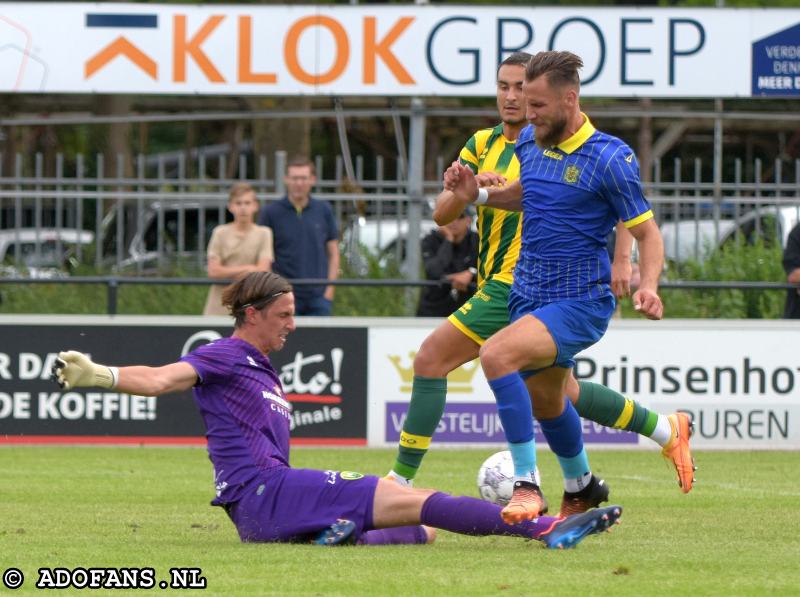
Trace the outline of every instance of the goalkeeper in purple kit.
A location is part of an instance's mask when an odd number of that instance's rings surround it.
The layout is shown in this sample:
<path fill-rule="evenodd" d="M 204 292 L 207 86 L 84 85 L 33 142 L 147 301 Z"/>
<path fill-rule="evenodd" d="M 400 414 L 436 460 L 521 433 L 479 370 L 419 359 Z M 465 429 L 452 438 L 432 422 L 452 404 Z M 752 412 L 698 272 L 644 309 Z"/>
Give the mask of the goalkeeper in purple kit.
<path fill-rule="evenodd" d="M 499 506 L 473 498 L 452 496 L 432 490 L 403 487 L 391 481 L 357 473 L 291 468 L 289 464 L 290 407 L 268 355 L 283 348 L 288 335 L 295 329 L 293 290 L 287 281 L 272 272 L 254 272 L 234 283 L 224 291 L 223 303 L 235 318 L 234 334 L 193 350 L 178 361 L 161 367 L 131 366 L 117 368 L 93 363 L 87 355 L 75 351 L 61 352 L 52 373 L 62 389 L 99 386 L 141 395 L 158 395 L 192 388 L 206 428 L 208 452 L 214 468 L 216 496 L 211 505 L 222 507 L 233 522 L 243 542 L 314 542 L 325 545 L 349 543 L 376 544 L 430 543 L 434 538 L 432 527 L 470 535 L 509 535 L 538 540 L 552 548 L 571 547 L 587 536 L 607 530 L 622 515 L 619 505 L 598 509 L 565 518 L 544 517 L 509 525 L 502 520 Z"/>

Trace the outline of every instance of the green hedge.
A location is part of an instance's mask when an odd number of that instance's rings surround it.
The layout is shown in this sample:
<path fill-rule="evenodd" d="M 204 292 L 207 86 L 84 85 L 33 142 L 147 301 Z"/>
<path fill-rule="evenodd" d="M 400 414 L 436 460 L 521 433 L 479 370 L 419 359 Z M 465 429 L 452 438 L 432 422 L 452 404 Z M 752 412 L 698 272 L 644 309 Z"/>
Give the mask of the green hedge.
<path fill-rule="evenodd" d="M 412 316 L 416 311 L 419 293 L 418 288 L 390 287 L 381 287 L 339 286 L 336 290 L 333 312 L 334 316 Z M 357 279 L 362 277 L 372 279 L 396 279 L 404 277 L 396 261 L 382 262 L 365 251 L 361 251 L 368 271 L 363 274 L 355 271 L 342 259 L 341 278 Z"/>
<path fill-rule="evenodd" d="M 65 284 L 4 284 L 0 285 L 0 314 L 107 314 L 107 291 L 105 285 Z M 117 314 L 198 315 L 202 313 L 208 291 L 208 286 L 186 285 L 146 285 L 124 284 L 118 288 Z M 412 316 L 416 309 L 418 290 L 399 287 L 353 287 L 339 286 L 334 303 L 334 316 Z M 401 278 L 402 274 L 395 262 L 380 263 L 374 258 L 365 256 L 366 277 L 376 279 Z M 161 273 L 165 277 L 203 277 L 206 272 L 196 269 L 184 268 Z M 90 266 L 79 266 L 73 273 L 80 276 L 109 275 Z M 360 277 L 343 261 L 341 278 L 356 278 Z"/>
<path fill-rule="evenodd" d="M 785 297 L 785 291 L 737 290 L 663 290 L 666 318 L 781 318 Z M 781 266 L 781 249 L 758 241 L 754 244 L 732 243 L 715 252 L 705 263 L 688 262 L 679 266 L 671 265 L 665 274 L 665 280 L 704 281 L 758 281 L 781 282 L 786 279 Z M 101 285 L 32 284 L 10 285 L 0 285 L 0 313 L 79 314 L 106 314 L 106 287 Z M 141 286 L 124 284 L 118 290 L 118 314 L 135 314 L 193 315 L 202 313 L 208 288 L 204 286 Z M 419 290 L 396 287 L 338 287 L 334 306 L 334 316 L 409 316 L 415 312 Z M 375 279 L 399 278 L 403 275 L 395 262 L 382 262 L 367 256 L 365 277 Z M 168 273 L 177 277 L 198 277 L 205 273 L 186 269 Z M 629 298 L 622 302 L 623 317 L 639 317 L 632 308 Z M 357 278 L 362 276 L 343 263 L 342 278 Z M 96 271 L 86 265 L 76 270 L 75 275 L 97 275 Z"/>
<path fill-rule="evenodd" d="M 782 252 L 780 247 L 758 240 L 751 244 L 732 242 L 713 252 L 705 262 L 690 261 L 679 265 L 671 264 L 663 278 L 667 281 L 720 281 L 739 282 L 748 281 L 785 282 L 785 276 L 781 265 Z M 661 292 L 665 307 L 665 318 L 686 318 L 773 319 L 782 317 L 786 291 L 756 290 L 665 290 Z M 633 309 L 629 298 L 623 301 L 623 317 L 640 317 Z"/>

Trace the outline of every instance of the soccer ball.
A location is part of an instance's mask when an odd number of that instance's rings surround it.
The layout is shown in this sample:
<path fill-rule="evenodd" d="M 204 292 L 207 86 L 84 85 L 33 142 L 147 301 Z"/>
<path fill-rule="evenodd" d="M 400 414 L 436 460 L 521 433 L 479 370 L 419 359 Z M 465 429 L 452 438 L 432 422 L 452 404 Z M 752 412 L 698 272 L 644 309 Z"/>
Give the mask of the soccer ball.
<path fill-rule="evenodd" d="M 477 485 L 480 497 L 484 500 L 503 506 L 507 505 L 513 493 L 514 478 L 514 467 L 510 451 L 506 450 L 493 454 L 485 460 L 478 471 L 477 480 Z"/>

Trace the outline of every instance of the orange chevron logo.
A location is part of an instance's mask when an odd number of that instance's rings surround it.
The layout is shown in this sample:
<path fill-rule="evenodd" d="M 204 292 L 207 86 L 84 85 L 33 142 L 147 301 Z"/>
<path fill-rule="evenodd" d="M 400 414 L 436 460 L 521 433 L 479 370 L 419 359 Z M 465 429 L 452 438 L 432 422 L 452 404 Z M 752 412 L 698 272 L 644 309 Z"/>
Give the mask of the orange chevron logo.
<path fill-rule="evenodd" d="M 85 79 L 88 79 L 98 71 L 118 56 L 122 55 L 126 57 L 153 79 L 157 80 L 157 63 L 140 50 L 125 38 L 121 36 L 88 60 L 85 65 Z"/>

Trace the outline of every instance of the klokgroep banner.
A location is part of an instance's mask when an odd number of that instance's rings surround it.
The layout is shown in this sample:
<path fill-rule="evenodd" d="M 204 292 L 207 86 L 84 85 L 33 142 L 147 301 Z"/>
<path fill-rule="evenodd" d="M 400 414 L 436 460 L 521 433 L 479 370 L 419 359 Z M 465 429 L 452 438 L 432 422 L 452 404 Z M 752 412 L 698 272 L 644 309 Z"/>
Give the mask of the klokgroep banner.
<path fill-rule="evenodd" d="M 582 86 L 583 95 L 615 97 L 728 97 L 795 96 L 800 94 L 800 9 L 762 9 L 620 7 L 616 8 L 451 5 L 331 6 L 180 5 L 115 3 L 0 3 L 0 91 L 27 93 L 113 93 L 267 95 L 493 96 L 497 64 L 512 51 L 570 50 L 583 57 Z"/>

